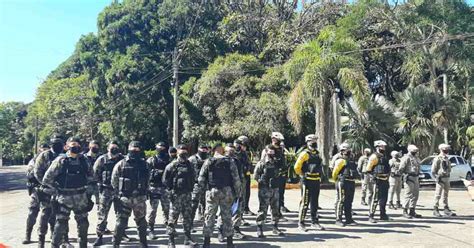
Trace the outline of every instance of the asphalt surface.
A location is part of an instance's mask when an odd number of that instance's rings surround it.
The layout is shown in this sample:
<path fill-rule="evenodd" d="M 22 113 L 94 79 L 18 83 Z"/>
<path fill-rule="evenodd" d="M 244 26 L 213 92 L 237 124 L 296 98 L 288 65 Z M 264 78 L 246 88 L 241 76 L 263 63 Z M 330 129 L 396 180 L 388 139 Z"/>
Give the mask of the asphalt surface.
<path fill-rule="evenodd" d="M 423 247 L 474 247 L 474 204 L 470 199 L 466 189 L 460 184 L 455 184 L 450 193 L 450 207 L 455 210 L 458 216 L 449 218 L 445 217 L 436 218 L 432 216 L 432 210 L 434 191 L 433 187 L 423 187 L 420 193 L 420 199 L 418 203 L 418 212 L 423 215 L 422 219 L 409 220 L 402 217 L 402 210 L 387 210 L 392 220 L 373 224 L 368 222 L 368 207 L 360 205 L 360 187 L 357 188 L 353 207 L 357 215 L 353 218 L 360 224 L 356 226 L 339 227 L 334 224 L 334 203 L 335 191 L 331 189 L 321 190 L 320 199 L 320 204 L 323 209 L 319 211 L 321 217 L 320 222 L 327 229 L 324 231 L 311 230 L 302 234 L 297 228 L 297 211 L 300 198 L 300 191 L 296 189 L 286 191 L 286 206 L 293 211 L 284 215 L 289 222 L 282 222 L 280 226 L 285 232 L 287 236 L 279 237 L 272 234 L 270 222 L 265 228 L 266 239 L 258 239 L 256 235 L 255 216 L 246 216 L 246 220 L 251 223 L 251 227 L 241 227 L 242 231 L 249 236 L 244 240 L 236 240 L 236 247 L 253 247 L 257 248 L 278 247 Z M 25 245 L 20 244 L 24 237 L 25 223 L 28 210 L 27 205 L 29 199 L 25 186 L 25 166 L 0 167 L 0 243 L 12 247 L 37 247 L 36 243 Z M 150 247 L 167 247 L 167 238 L 163 225 L 159 224 L 156 229 L 158 239 L 149 241 Z M 95 241 L 95 228 L 97 220 L 96 208 L 89 213 L 89 246 Z M 76 223 L 71 215 L 70 226 L 72 244 L 77 247 L 76 238 Z M 252 190 L 250 209 L 256 213 L 258 208 L 257 190 Z M 138 239 L 134 221 L 131 217 L 127 231 L 128 235 Z M 197 233 L 192 234 L 196 241 L 202 244 L 202 223 L 197 221 Z M 113 229 L 115 222 L 115 215 L 111 212 L 108 225 L 109 229 Z M 225 244 L 219 244 L 215 234 L 211 247 L 225 247 Z M 138 242 L 123 242 L 123 247 L 138 247 Z M 183 240 L 182 230 L 178 229 L 180 233 L 176 244 L 182 244 Z M 110 243 L 112 235 L 105 235 L 105 242 Z M 35 227 L 32 239 L 36 242 L 37 236 Z M 160 213 L 156 223 L 163 223 Z"/>

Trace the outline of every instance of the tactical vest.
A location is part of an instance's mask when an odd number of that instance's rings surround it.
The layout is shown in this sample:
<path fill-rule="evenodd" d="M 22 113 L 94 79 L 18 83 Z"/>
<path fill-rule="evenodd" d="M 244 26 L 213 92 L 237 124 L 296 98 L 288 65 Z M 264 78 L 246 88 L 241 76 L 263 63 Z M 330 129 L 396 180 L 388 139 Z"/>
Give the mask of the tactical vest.
<path fill-rule="evenodd" d="M 288 168 L 286 168 L 285 161 L 285 157 L 283 148 L 280 147 L 275 149 L 275 155 L 274 159 L 275 161 L 275 165 L 278 169 L 279 176 L 282 177 L 286 177 L 288 172 Z"/>
<path fill-rule="evenodd" d="M 198 182 L 199 174 L 203 164 L 204 164 L 204 160 L 203 160 L 196 154 L 191 157 L 190 157 L 189 161 L 193 164 L 195 175 L 195 179 L 194 177 L 195 182 Z"/>
<path fill-rule="evenodd" d="M 119 155 L 115 158 L 109 158 L 108 155 L 104 155 L 104 170 L 102 171 L 101 182 L 104 186 L 111 186 L 111 182 L 112 174 L 113 169 L 118 162 L 123 159 L 123 155 Z"/>
<path fill-rule="evenodd" d="M 234 185 L 232 183 L 233 180 L 230 167 L 231 165 L 231 158 L 225 157 L 223 158 L 212 158 L 211 163 L 209 167 L 209 178 L 208 183 L 209 188 L 215 188 L 220 189 Z"/>
<path fill-rule="evenodd" d="M 162 176 L 163 178 L 164 171 L 168 163 L 166 160 L 157 156 L 153 156 L 153 162 L 152 167 L 150 173 L 150 186 L 157 187 L 163 187 Z"/>
<path fill-rule="evenodd" d="M 126 159 L 124 161 L 124 165 L 122 169 L 122 174 L 119 180 L 119 189 L 121 194 L 125 196 L 131 196 L 135 190 L 138 195 L 146 195 L 147 187 L 148 176 L 148 172 L 147 167 L 145 161 L 141 160 L 132 160 Z"/>
<path fill-rule="evenodd" d="M 352 161 L 346 160 L 346 164 L 342 170 L 340 172 L 338 176 L 339 179 L 346 180 L 355 180 L 357 176 L 358 172 L 357 171 L 357 165 Z"/>
<path fill-rule="evenodd" d="M 303 165 L 302 170 L 304 174 L 305 179 L 314 180 L 320 180 L 320 177 L 322 173 L 322 161 L 318 154 L 313 154 L 309 151 L 306 151 L 309 156 L 309 158 Z"/>
<path fill-rule="evenodd" d="M 377 155 L 378 160 L 378 164 L 374 167 L 373 172 L 374 175 L 379 176 L 385 176 L 389 175 L 391 169 L 390 169 L 389 161 L 385 156 L 381 156 Z"/>
<path fill-rule="evenodd" d="M 193 171 L 194 170 L 191 165 L 187 160 L 185 163 L 176 162 L 174 165 L 173 185 L 172 188 L 174 192 L 179 193 L 185 193 L 192 192 L 194 184 Z"/>
<path fill-rule="evenodd" d="M 269 186 L 271 188 L 278 188 L 279 186 L 279 181 L 278 183 L 279 175 L 279 170 L 274 164 L 270 164 L 268 163 L 264 165 L 263 172 L 261 177 L 265 179 L 266 180 L 265 184 Z"/>
<path fill-rule="evenodd" d="M 61 158 L 60 162 L 62 166 L 59 174 L 56 178 L 56 182 L 59 189 L 79 189 L 85 187 L 87 184 L 88 164 L 85 157 L 81 156 L 75 158 L 67 157 Z"/>

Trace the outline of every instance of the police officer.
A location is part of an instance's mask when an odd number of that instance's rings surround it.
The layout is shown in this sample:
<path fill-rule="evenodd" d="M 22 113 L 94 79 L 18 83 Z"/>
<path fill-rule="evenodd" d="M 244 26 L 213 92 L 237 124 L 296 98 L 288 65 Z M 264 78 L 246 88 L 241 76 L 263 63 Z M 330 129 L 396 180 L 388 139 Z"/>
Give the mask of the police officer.
<path fill-rule="evenodd" d="M 342 157 L 335 161 L 335 165 L 332 172 L 332 177 L 336 184 L 336 190 L 338 194 L 336 208 L 336 225 L 342 226 L 349 225 L 356 225 L 357 223 L 353 220 L 352 215 L 352 204 L 354 196 L 355 188 L 355 181 L 358 176 L 357 167 L 355 163 L 352 159 L 350 147 L 345 147 L 342 149 Z M 343 209 L 344 210 L 345 220 L 345 224 L 342 220 Z"/>
<path fill-rule="evenodd" d="M 241 147 L 240 152 L 237 147 L 236 154 L 239 159 L 244 165 L 244 180 L 245 184 L 243 188 L 244 191 L 242 192 L 243 198 L 243 204 L 244 214 L 253 216 L 257 215 L 251 211 L 249 207 L 249 202 L 251 191 L 251 175 L 253 172 L 253 168 L 252 163 L 248 149 L 249 149 L 249 145 L 250 139 L 246 136 L 243 135 L 238 137 L 242 144 L 239 146 Z M 243 225 L 248 225 L 250 224 L 244 221 Z"/>
<path fill-rule="evenodd" d="M 88 213 L 93 207 L 93 202 L 88 198 L 86 190 L 87 189 L 88 179 L 92 177 L 89 165 L 87 160 L 81 153 L 80 139 L 74 137 L 70 137 L 67 143 L 67 153 L 56 158 L 46 172 L 43 180 L 43 184 L 53 189 L 57 192 L 57 206 L 53 206 L 56 210 L 56 222 L 51 243 L 53 247 L 60 247 L 61 238 L 68 232 L 68 222 L 71 211 L 73 211 L 76 219 L 78 231 L 78 241 L 81 248 L 87 247 L 87 231 L 89 226 L 88 217 Z"/>
<path fill-rule="evenodd" d="M 235 159 L 231 158 L 234 148 L 232 144 L 226 146 L 228 156 L 224 156 L 224 149 L 219 143 L 213 147 L 214 152 L 214 156 L 205 162 L 200 172 L 196 191 L 201 192 L 206 191 L 206 208 L 204 226 L 203 228 L 204 242 L 203 248 L 210 248 L 210 240 L 214 227 L 217 210 L 220 209 L 220 215 L 222 224 L 221 228 L 223 237 L 227 237 L 227 248 L 234 247 L 233 242 L 232 214 L 231 207 L 233 202 L 241 196 L 241 181 Z M 196 201 L 199 199 L 192 199 Z"/>
<path fill-rule="evenodd" d="M 378 140 L 374 142 L 376 150 L 369 158 L 367 169 L 368 174 L 373 178 L 374 182 L 374 189 L 373 191 L 374 195 L 370 206 L 369 213 L 369 221 L 372 223 L 376 223 L 374 216 L 378 204 L 380 208 L 380 220 L 390 220 L 386 212 L 386 206 L 388 195 L 389 184 L 388 180 L 390 172 L 390 166 L 388 160 L 385 156 L 385 153 L 387 144 L 383 140 Z"/>
<path fill-rule="evenodd" d="M 39 237 L 38 240 L 38 247 L 44 247 L 45 240 L 45 236 L 47 232 L 48 226 L 48 222 L 51 226 L 51 229 L 54 229 L 55 218 L 54 214 L 52 217 L 51 196 L 55 191 L 42 183 L 45 173 L 53 161 L 58 155 L 64 151 L 64 141 L 58 136 L 56 135 L 51 138 L 50 142 L 51 150 L 40 153 L 35 161 L 33 172 L 35 179 L 41 184 L 38 189 L 37 192 L 38 199 L 40 203 L 40 207 L 41 211 L 38 230 Z"/>
<path fill-rule="evenodd" d="M 169 197 L 168 193 L 162 181 L 164 171 L 170 160 L 169 154 L 167 153 L 166 144 L 163 142 L 158 142 L 155 147 L 157 154 L 146 161 L 150 169 L 150 178 L 148 195 L 150 202 L 151 210 L 148 217 L 149 235 L 149 239 L 155 239 L 154 228 L 155 221 L 157 213 L 158 206 L 161 201 L 161 203 L 164 221 L 164 225 L 167 226 L 168 222 L 169 210 L 170 206 Z"/>
<path fill-rule="evenodd" d="M 198 148 L 198 149 L 197 153 L 193 155 L 188 159 L 193 166 L 195 175 L 195 179 L 194 183 L 196 184 L 198 183 L 199 175 L 200 171 L 205 160 L 208 158 L 209 154 L 208 146 L 204 144 L 201 144 Z M 193 206 L 193 213 L 192 218 L 193 222 L 197 211 L 197 217 L 199 220 L 203 220 L 204 216 L 205 206 L 205 196 L 204 194 L 200 194 L 195 202 Z"/>
<path fill-rule="evenodd" d="M 169 155 L 170 157 L 170 161 L 172 161 L 176 159 L 177 157 L 177 149 L 174 147 L 170 147 L 168 150 Z"/>
<path fill-rule="evenodd" d="M 40 208 L 40 203 L 38 197 L 38 189 L 41 183 L 35 179 L 33 171 L 36 158 L 43 152 L 48 151 L 50 148 L 48 144 L 42 144 L 38 150 L 38 154 L 33 157 L 29 162 L 27 168 L 27 183 L 28 193 L 31 199 L 30 200 L 28 208 L 29 210 L 26 223 L 26 229 L 25 238 L 22 243 L 27 244 L 31 243 L 31 234 L 39 212 Z"/>
<path fill-rule="evenodd" d="M 117 141 L 110 141 L 107 148 L 108 153 L 98 157 L 93 167 L 93 172 L 95 180 L 99 185 L 99 196 L 98 223 L 96 228 L 97 238 L 93 246 L 99 246 L 103 244 L 102 238 L 107 229 L 107 220 L 109 211 L 111 207 L 112 203 L 114 203 L 114 207 L 117 211 L 119 206 L 118 200 L 118 196 L 113 188 L 111 183 L 112 179 L 112 173 L 114 168 L 116 164 L 124 158 L 120 151 Z"/>
<path fill-rule="evenodd" d="M 278 163 L 281 163 L 276 158 L 276 148 L 271 145 L 267 145 L 264 151 L 265 155 L 263 159 L 257 163 L 254 173 L 254 178 L 258 183 L 258 189 L 259 209 L 256 220 L 257 224 L 257 236 L 260 238 L 264 238 L 263 229 L 268 210 L 268 206 L 271 206 L 271 210 L 273 226 L 273 234 L 284 236 L 284 234 L 278 227 L 278 223 L 281 217 L 279 195 L 279 168 Z"/>
<path fill-rule="evenodd" d="M 397 151 L 392 151 L 391 153 L 391 157 L 393 157 L 389 160 L 389 164 L 391 169 L 389 181 L 390 186 L 389 191 L 389 208 L 392 209 L 402 208 L 400 201 L 400 196 L 402 185 L 402 179 L 401 177 L 402 175 L 400 171 L 400 163 L 401 153 Z M 395 194 L 396 195 L 397 199 L 396 205 L 393 204 L 393 198 Z"/>
<path fill-rule="evenodd" d="M 163 177 L 163 183 L 169 192 L 171 206 L 167 229 L 167 233 L 169 236 L 169 242 L 168 246 L 171 248 L 175 247 L 176 226 L 180 213 L 183 217 L 183 225 L 185 236 L 184 245 L 193 247 L 197 244 L 192 239 L 191 235 L 192 223 L 192 195 L 194 184 L 194 169 L 192 165 L 188 160 L 188 152 L 185 145 L 179 145 L 177 148 L 177 158 L 168 165 L 166 166 Z"/>
<path fill-rule="evenodd" d="M 88 152 L 83 155 L 87 158 L 90 168 L 91 166 L 90 171 L 93 171 L 93 167 L 97 159 L 100 155 L 99 153 L 100 151 L 100 146 L 98 141 L 94 140 L 93 140 L 89 142 L 89 148 Z M 87 193 L 90 199 L 93 195 L 94 197 L 94 202 L 97 206 L 98 209 L 99 207 L 99 196 L 98 183 L 94 177 L 93 177 L 89 179 L 89 183 L 87 189 Z"/>
<path fill-rule="evenodd" d="M 371 202 L 373 195 L 373 188 L 374 184 L 372 179 L 373 178 L 368 175 L 367 174 L 367 165 L 369 156 L 371 153 L 371 149 L 367 148 L 365 148 L 363 152 L 363 154 L 360 158 L 359 157 L 357 170 L 361 176 L 362 182 L 362 188 L 361 205 L 365 206 L 369 205 L 366 203 Z M 367 191 L 369 192 L 368 199 L 368 201 L 366 202 Z"/>
<path fill-rule="evenodd" d="M 241 192 L 240 197 L 236 197 L 237 203 L 237 207 L 232 219 L 234 231 L 234 238 L 239 239 L 244 239 L 246 236 L 241 232 L 240 227 L 244 223 L 249 224 L 244 221 L 243 215 L 243 194 L 244 190 L 246 184 L 244 175 L 244 171 L 246 171 L 246 165 L 247 167 L 246 161 L 242 152 L 242 141 L 236 139 L 233 144 L 227 144 L 226 149 L 226 155 L 233 159 L 238 170 L 238 174 L 240 181 L 240 188 L 239 192 Z"/>
<path fill-rule="evenodd" d="M 404 210 L 403 215 L 407 218 L 421 218 L 421 216 L 415 212 L 416 205 L 418 200 L 419 192 L 419 182 L 420 164 L 421 162 L 417 155 L 419 149 L 414 145 L 408 145 L 407 149 L 408 153 L 404 155 L 401 161 L 399 170 L 404 176 L 405 195 Z"/>
<path fill-rule="evenodd" d="M 302 231 L 306 231 L 305 223 L 304 223 L 309 203 L 311 206 L 311 215 L 312 227 L 321 230 L 325 229 L 319 224 L 318 213 L 320 187 L 322 172 L 322 160 L 317 149 L 317 137 L 313 133 L 304 137 L 308 148 L 301 152 L 294 166 L 294 171 L 302 177 L 301 184 L 302 190 L 303 192 L 299 207 L 299 229 Z"/>
<path fill-rule="evenodd" d="M 142 155 L 142 150 L 140 142 L 136 141 L 131 141 L 128 147 L 128 154 L 114 166 L 112 173 L 112 186 L 118 193 L 120 206 L 120 210 L 116 212 L 117 219 L 114 236 L 114 247 L 119 247 L 126 228 L 128 224 L 128 220 L 131 215 L 132 210 L 133 211 L 138 231 L 140 243 L 141 247 L 147 247 L 147 237 L 146 233 L 147 225 L 145 217 L 146 215 L 146 204 L 149 175 L 150 174 L 145 160 Z"/>
<path fill-rule="evenodd" d="M 451 211 L 448 204 L 448 196 L 450 188 L 450 181 L 451 165 L 448 156 L 450 148 L 451 149 L 450 145 L 446 144 L 440 144 L 438 148 L 440 152 L 433 160 L 431 171 L 436 183 L 433 215 L 437 217 L 442 216 L 439 212 L 439 200 L 443 197 L 444 211 L 445 216 L 455 216 L 456 214 Z"/>
<path fill-rule="evenodd" d="M 350 148 L 349 144 L 345 143 L 343 143 L 339 145 L 339 152 L 333 155 L 333 156 L 331 159 L 329 167 L 330 171 L 333 171 L 337 160 L 342 158 L 345 151 L 345 150 L 350 149 Z M 340 195 L 337 190 L 337 184 L 335 184 L 336 191 L 334 192 L 336 193 L 335 200 L 335 210 L 337 207 L 337 205 L 339 201 L 339 195 Z"/>

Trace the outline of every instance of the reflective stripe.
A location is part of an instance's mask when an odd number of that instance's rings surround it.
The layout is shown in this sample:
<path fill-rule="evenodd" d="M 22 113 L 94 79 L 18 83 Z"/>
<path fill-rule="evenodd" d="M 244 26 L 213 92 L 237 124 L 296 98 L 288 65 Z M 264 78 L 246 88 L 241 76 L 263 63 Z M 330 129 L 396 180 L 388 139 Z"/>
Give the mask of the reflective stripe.
<path fill-rule="evenodd" d="M 305 179 L 310 180 L 321 180 L 321 178 L 319 177 L 305 177 Z"/>

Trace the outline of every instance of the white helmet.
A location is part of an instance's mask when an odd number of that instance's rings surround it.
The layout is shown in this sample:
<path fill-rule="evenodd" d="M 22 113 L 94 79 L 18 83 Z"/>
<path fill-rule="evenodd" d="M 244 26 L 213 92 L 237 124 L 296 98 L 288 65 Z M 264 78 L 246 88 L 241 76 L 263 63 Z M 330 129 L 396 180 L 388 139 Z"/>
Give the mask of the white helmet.
<path fill-rule="evenodd" d="M 371 153 L 371 149 L 370 148 L 366 148 L 365 147 L 364 152 L 369 153 Z"/>
<path fill-rule="evenodd" d="M 412 144 L 409 144 L 407 148 L 408 152 L 415 152 L 419 150 L 418 147 Z"/>
<path fill-rule="evenodd" d="M 317 136 L 314 134 L 310 134 L 305 137 L 305 142 L 313 141 L 317 141 Z"/>
<path fill-rule="evenodd" d="M 397 151 L 392 151 L 391 154 L 392 159 L 393 158 L 397 157 L 400 153 Z"/>
<path fill-rule="evenodd" d="M 374 142 L 374 146 L 376 147 L 383 146 L 387 146 L 386 142 L 385 142 L 382 140 L 378 140 Z"/>
<path fill-rule="evenodd" d="M 349 144 L 344 142 L 345 143 L 343 143 L 339 145 L 339 149 L 340 151 L 345 150 L 349 150 L 351 149 Z"/>
<path fill-rule="evenodd" d="M 284 139 L 284 136 L 279 132 L 272 132 L 271 137 L 271 138 L 275 138 L 281 141 L 285 140 Z"/>
<path fill-rule="evenodd" d="M 443 144 L 445 143 L 441 144 L 438 146 L 439 151 L 440 150 L 447 150 L 451 149 L 451 146 L 448 144 Z"/>
<path fill-rule="evenodd" d="M 243 144 L 244 145 L 248 146 L 249 140 L 249 138 L 247 136 L 243 135 L 241 137 L 240 135 L 237 139 L 241 141 Z"/>

